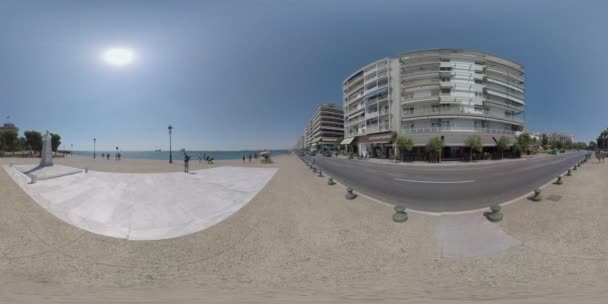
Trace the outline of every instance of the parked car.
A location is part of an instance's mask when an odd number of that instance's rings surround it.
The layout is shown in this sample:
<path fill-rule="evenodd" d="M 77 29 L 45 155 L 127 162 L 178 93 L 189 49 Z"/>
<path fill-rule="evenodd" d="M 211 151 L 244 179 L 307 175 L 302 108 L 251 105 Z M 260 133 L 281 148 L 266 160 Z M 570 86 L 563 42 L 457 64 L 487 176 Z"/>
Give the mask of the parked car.
<path fill-rule="evenodd" d="M 316 156 L 316 152 L 314 151 L 313 151 L 308 154 L 311 156 Z"/>
<path fill-rule="evenodd" d="M 329 151 L 324 151 L 322 154 L 323 156 L 328 157 L 332 157 L 332 153 Z"/>

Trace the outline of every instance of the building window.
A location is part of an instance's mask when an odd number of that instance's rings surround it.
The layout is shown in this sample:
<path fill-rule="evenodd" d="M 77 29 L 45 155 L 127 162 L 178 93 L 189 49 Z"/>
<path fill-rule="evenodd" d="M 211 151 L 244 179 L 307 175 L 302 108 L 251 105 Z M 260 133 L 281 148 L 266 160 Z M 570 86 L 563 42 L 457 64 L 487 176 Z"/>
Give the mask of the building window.
<path fill-rule="evenodd" d="M 445 77 L 440 79 L 442 80 L 440 81 L 445 82 L 449 82 L 451 79 L 449 77 Z"/>
<path fill-rule="evenodd" d="M 444 128 L 450 128 L 451 124 L 452 123 L 448 120 L 442 120 L 441 123 L 441 127 Z"/>
<path fill-rule="evenodd" d="M 447 95 L 445 94 L 450 94 L 451 90 L 452 89 L 446 88 L 442 88 L 441 91 L 442 94 Z"/>

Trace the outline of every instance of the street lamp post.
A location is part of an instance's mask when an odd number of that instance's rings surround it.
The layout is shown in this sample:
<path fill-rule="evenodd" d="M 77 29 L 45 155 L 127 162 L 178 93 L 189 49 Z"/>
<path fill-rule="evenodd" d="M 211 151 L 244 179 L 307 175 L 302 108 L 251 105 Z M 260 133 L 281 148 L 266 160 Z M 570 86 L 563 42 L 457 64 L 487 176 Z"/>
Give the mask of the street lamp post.
<path fill-rule="evenodd" d="M 174 128 L 170 125 L 169 124 L 168 128 L 170 140 L 170 156 L 169 163 L 173 163 L 172 160 L 172 147 L 171 140 L 172 128 Z"/>
<path fill-rule="evenodd" d="M 96 157 L 96 147 L 95 149 L 96 145 L 96 138 L 94 138 L 94 160 Z"/>

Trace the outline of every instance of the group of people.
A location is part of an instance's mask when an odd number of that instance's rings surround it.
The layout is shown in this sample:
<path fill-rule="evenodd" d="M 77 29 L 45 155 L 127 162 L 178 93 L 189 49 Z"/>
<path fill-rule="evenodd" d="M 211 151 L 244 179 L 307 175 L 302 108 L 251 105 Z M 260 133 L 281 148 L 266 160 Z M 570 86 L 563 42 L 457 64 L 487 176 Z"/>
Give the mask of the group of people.
<path fill-rule="evenodd" d="M 204 160 L 209 164 L 213 164 L 213 162 L 214 158 L 204 153 L 199 153 L 199 163 L 202 163 L 203 159 Z M 184 172 L 188 173 L 189 171 L 189 165 L 190 157 L 184 150 Z"/>
<path fill-rule="evenodd" d="M 245 162 L 246 162 L 246 156 L 244 153 L 242 156 L 242 161 Z M 249 154 L 248 157 L 250 163 L 252 160 L 252 154 Z M 258 155 L 256 154 L 258 153 L 254 153 L 254 157 L 257 162 Z"/>
<path fill-rule="evenodd" d="M 108 160 L 110 159 L 110 153 L 101 153 L 101 157 L 102 159 L 105 158 Z M 119 160 L 121 159 L 121 155 L 120 153 L 116 153 L 115 156 L 114 160 Z"/>

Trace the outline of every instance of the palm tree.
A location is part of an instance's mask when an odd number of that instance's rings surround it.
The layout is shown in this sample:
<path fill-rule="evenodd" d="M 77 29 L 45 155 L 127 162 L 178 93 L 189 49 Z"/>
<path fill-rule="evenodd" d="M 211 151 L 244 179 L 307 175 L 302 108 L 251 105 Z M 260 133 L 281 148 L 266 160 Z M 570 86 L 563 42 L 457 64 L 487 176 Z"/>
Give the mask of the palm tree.
<path fill-rule="evenodd" d="M 501 136 L 497 142 L 496 141 L 496 146 L 501 152 L 501 159 L 505 158 L 504 157 L 504 151 L 508 146 L 510 143 L 510 139 L 504 136 Z"/>
<path fill-rule="evenodd" d="M 483 146 L 481 137 L 478 135 L 472 135 L 465 138 L 465 145 L 470 148 L 470 161 L 472 161 L 473 150 L 474 150 L 480 153 L 483 151 Z"/>
<path fill-rule="evenodd" d="M 396 144 L 399 149 L 401 156 L 401 160 L 403 160 L 403 153 L 404 151 L 408 151 L 408 152 L 412 150 L 414 145 L 412 139 L 404 136 L 399 136 L 396 141 Z"/>

